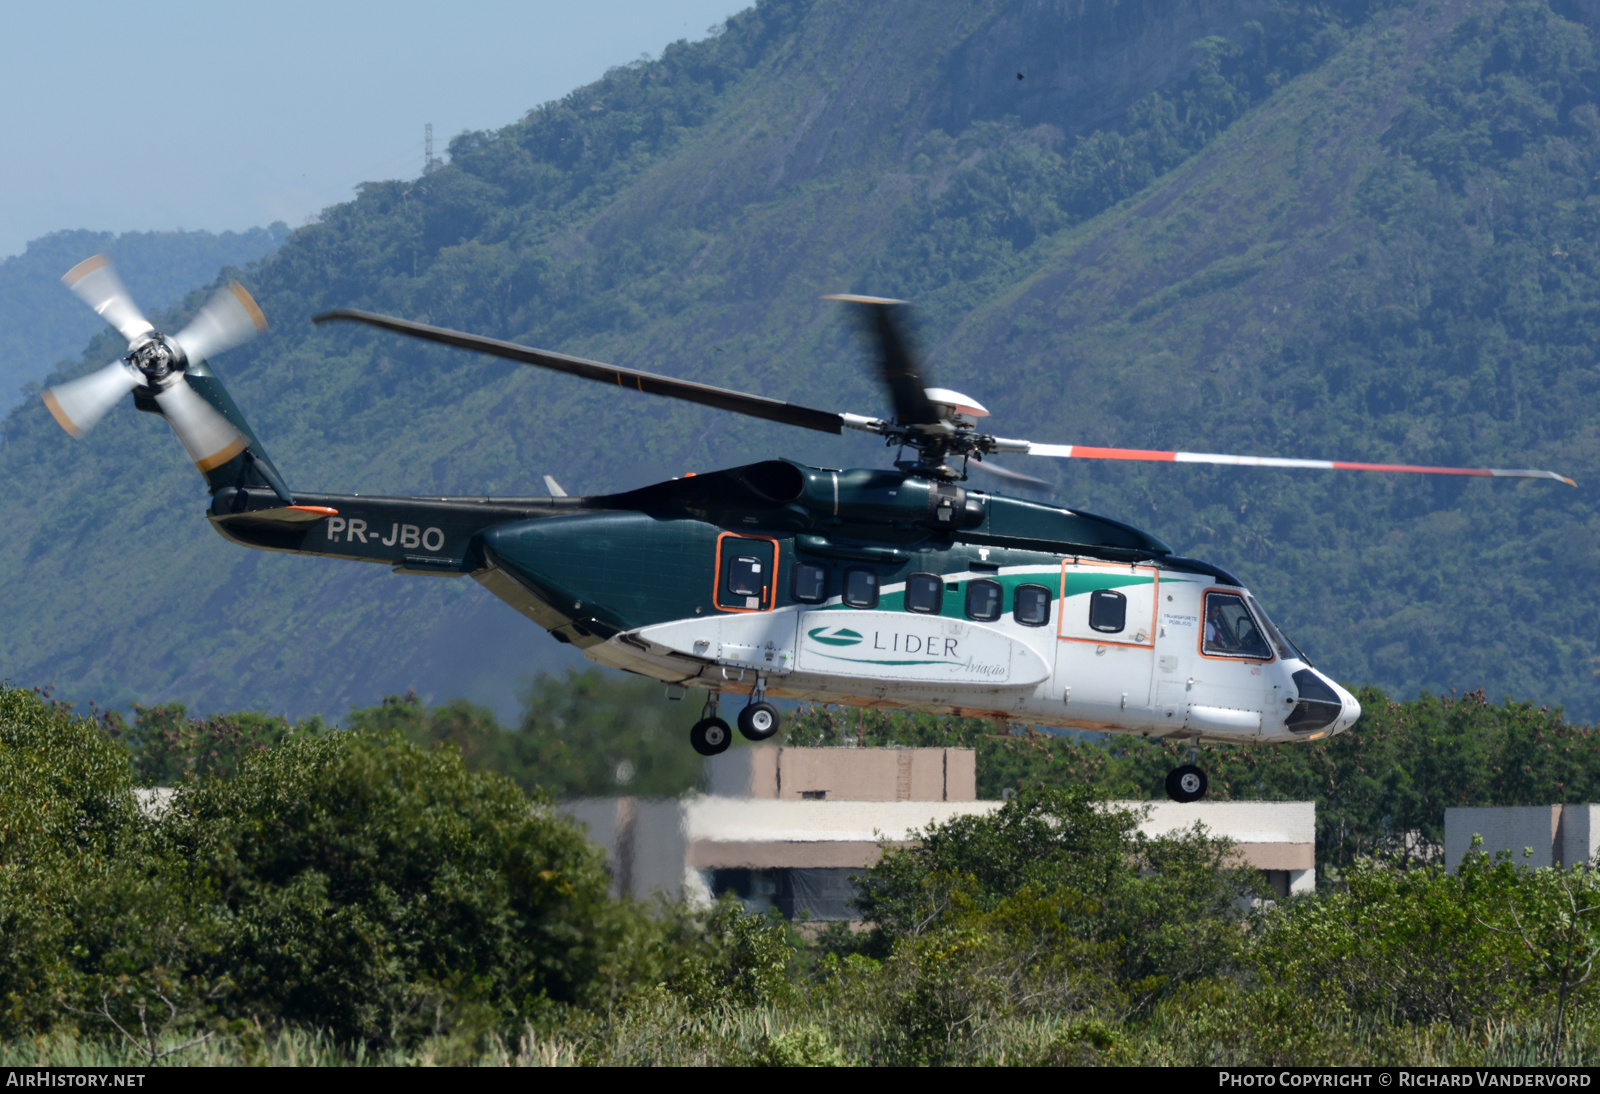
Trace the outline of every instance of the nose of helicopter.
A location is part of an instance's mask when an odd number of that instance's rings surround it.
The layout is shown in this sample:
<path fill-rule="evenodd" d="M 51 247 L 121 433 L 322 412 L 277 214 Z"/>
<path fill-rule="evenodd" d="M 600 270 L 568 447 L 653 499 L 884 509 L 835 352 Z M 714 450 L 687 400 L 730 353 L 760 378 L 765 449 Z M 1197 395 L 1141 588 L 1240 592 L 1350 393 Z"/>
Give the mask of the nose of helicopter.
<path fill-rule="evenodd" d="M 1300 739 L 1319 740 L 1349 730 L 1361 716 L 1361 705 L 1353 695 L 1322 672 L 1307 666 L 1293 672 L 1292 681 L 1296 692 L 1294 709 L 1287 715 L 1285 729 Z"/>
<path fill-rule="evenodd" d="M 1348 691 L 1332 680 L 1327 680 L 1340 699 L 1342 707 L 1341 712 L 1331 730 L 1331 736 L 1341 733 L 1353 726 L 1361 716 L 1362 710 L 1360 702 Z"/>

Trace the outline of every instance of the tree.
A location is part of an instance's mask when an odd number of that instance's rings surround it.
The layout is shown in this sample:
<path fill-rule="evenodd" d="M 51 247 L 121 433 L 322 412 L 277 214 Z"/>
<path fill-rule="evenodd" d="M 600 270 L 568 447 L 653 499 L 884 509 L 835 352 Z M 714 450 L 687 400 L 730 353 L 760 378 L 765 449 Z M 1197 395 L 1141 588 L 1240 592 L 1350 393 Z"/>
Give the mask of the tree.
<path fill-rule="evenodd" d="M 233 779 L 209 778 L 180 787 L 163 831 L 184 863 L 187 884 L 213 897 L 225 925 L 209 967 L 233 982 L 226 1011 L 327 1029 L 340 1039 L 385 1044 L 441 1028 L 489 1028 L 555 1003 L 579 1003 L 600 989 L 603 969 L 627 922 L 606 895 L 609 882 L 599 852 L 540 799 L 530 800 L 502 776 L 468 771 L 453 750 L 423 750 L 392 733 L 343 732 L 294 740 L 248 758 Z"/>
<path fill-rule="evenodd" d="M 518 728 L 503 728 L 491 710 L 459 699 L 430 709 L 416 694 L 386 697 L 380 705 L 351 711 L 344 724 L 355 729 L 394 729 L 418 745 L 454 747 L 470 770 L 499 772 L 530 793 L 540 788 L 557 799 L 614 794 L 673 797 L 697 785 L 701 772 L 700 758 L 687 747 L 688 730 L 700 710 L 694 702 L 668 703 L 663 699 L 661 683 L 644 678 L 592 669 L 537 676 L 523 693 L 524 709 Z"/>
<path fill-rule="evenodd" d="M 1550 1048 L 1552 1066 L 1560 1066 L 1564 1025 L 1572 996 L 1590 980 L 1600 949 L 1600 922 L 1595 917 L 1600 911 L 1600 881 L 1586 864 L 1567 869 L 1543 869 L 1526 873 L 1523 884 L 1508 895 L 1502 915 L 1510 920 L 1509 926 L 1479 923 L 1520 942 L 1530 961 L 1533 982 L 1553 985 L 1556 995 L 1556 1013 Z M 1465 864 L 1468 870 L 1482 869 L 1488 858 L 1481 851 L 1481 837 L 1474 837 L 1476 863 Z"/>
<path fill-rule="evenodd" d="M 886 847 L 880 861 L 857 876 L 857 906 L 876 932 L 879 953 L 935 929 L 965 908 L 990 912 L 1022 892 L 1059 897 L 1061 917 L 1073 935 L 1085 941 L 1114 944 L 1116 979 L 1158 993 L 1191 978 L 1219 973 L 1233 965 L 1243 940 L 1241 901 L 1260 886 L 1253 872 L 1232 861 L 1232 844 L 1198 830 L 1174 837 L 1149 837 L 1140 832 L 1138 814 L 1097 801 L 1082 787 L 1068 790 L 1023 791 L 988 815 L 966 815 L 914 834 L 910 847 Z"/>
<path fill-rule="evenodd" d="M 133 724 L 129 725 L 122 713 L 109 711 L 100 717 L 105 730 L 128 747 L 138 782 L 143 787 L 172 786 L 191 776 L 236 774 L 244 757 L 295 737 L 325 732 L 327 727 L 319 716 L 295 722 L 283 717 L 248 711 L 205 717 L 191 717 L 183 703 L 173 702 L 148 706 L 134 704 Z"/>

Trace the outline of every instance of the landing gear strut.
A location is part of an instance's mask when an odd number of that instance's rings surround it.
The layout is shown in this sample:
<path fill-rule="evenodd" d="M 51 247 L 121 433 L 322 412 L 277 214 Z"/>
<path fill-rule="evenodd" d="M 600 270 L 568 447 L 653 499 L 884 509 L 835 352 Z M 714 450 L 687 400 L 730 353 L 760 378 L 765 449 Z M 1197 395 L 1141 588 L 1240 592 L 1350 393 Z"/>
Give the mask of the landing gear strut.
<path fill-rule="evenodd" d="M 765 677 L 758 677 L 757 686 L 752 690 L 749 704 L 738 714 L 737 723 L 740 731 L 749 741 L 758 742 L 770 739 L 779 729 L 779 713 L 773 705 L 765 701 Z"/>
<path fill-rule="evenodd" d="M 719 693 L 713 692 L 707 700 L 700 719 L 690 730 L 691 745 L 699 755 L 710 757 L 724 752 L 730 746 L 732 734 L 729 725 L 717 716 Z"/>
<path fill-rule="evenodd" d="M 1200 800 L 1206 794 L 1208 787 L 1208 780 L 1204 771 L 1195 764 L 1198 748 L 1198 736 L 1191 738 L 1189 762 L 1172 770 L 1167 776 L 1165 782 L 1166 793 L 1171 800 L 1181 803 L 1188 803 Z"/>

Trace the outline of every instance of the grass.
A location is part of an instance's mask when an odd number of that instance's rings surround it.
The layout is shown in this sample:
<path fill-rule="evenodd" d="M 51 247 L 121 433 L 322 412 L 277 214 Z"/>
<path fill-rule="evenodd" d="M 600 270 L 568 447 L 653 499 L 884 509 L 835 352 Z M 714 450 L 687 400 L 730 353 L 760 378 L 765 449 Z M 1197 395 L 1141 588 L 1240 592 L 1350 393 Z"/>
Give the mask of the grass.
<path fill-rule="evenodd" d="M 844 1066 L 899 1063 L 885 1055 L 897 1033 L 863 1017 L 826 1008 L 772 1007 L 693 1013 L 678 999 L 656 998 L 618 1014 L 582 1018 L 551 1031 L 528 1026 L 510 1039 L 492 1035 L 473 1043 L 449 1035 L 429 1039 L 410 1049 L 370 1050 L 338 1044 L 320 1032 L 289 1028 L 274 1033 L 219 1036 L 161 1059 L 163 1066 L 472 1066 L 495 1067 L 604 1066 Z M 1178 1021 L 1156 1019 L 1138 1026 L 1044 1017 L 995 1021 L 953 1049 L 951 1062 L 976 1066 L 1113 1064 L 1147 1066 L 1426 1066 L 1529 1067 L 1549 1064 L 1549 1031 L 1544 1023 L 1487 1022 L 1472 1026 L 1395 1024 L 1372 1015 L 1335 1019 L 1311 1014 L 1295 1024 L 1197 1021 L 1193 1013 Z M 129 1045 L 92 1036 L 61 1033 L 0 1044 L 0 1067 L 143 1067 L 149 1061 Z M 1562 1065 L 1600 1066 L 1600 1020 L 1592 1017 L 1572 1026 Z"/>

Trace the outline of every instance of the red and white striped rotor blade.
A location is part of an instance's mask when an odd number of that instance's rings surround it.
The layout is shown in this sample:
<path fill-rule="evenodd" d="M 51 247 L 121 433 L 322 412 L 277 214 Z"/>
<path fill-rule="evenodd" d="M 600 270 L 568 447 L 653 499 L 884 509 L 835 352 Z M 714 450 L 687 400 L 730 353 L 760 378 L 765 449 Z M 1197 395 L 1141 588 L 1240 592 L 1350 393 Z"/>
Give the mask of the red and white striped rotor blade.
<path fill-rule="evenodd" d="M 1027 442 L 1027 454 L 1064 458 L 1125 460 L 1284 468 L 1432 474 L 1481 477 L 1550 479 L 1575 486 L 1573 479 L 1550 471 L 1531 469 L 1458 468 L 1399 464 L 1387 464 L 1249 456 L 1224 454 L 1095 447 L 1078 445 L 1053 445 Z"/>

